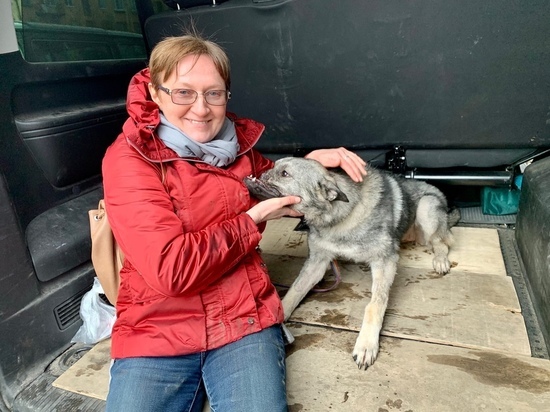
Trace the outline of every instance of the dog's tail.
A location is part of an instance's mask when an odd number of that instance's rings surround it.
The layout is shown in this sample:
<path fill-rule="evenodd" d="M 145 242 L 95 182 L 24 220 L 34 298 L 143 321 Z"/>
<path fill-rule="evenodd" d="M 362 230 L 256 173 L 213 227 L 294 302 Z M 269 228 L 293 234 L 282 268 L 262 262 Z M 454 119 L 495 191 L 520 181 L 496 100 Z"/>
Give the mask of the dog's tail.
<path fill-rule="evenodd" d="M 449 229 L 456 225 L 460 220 L 461 216 L 460 210 L 457 208 L 453 208 L 447 213 L 448 227 Z"/>

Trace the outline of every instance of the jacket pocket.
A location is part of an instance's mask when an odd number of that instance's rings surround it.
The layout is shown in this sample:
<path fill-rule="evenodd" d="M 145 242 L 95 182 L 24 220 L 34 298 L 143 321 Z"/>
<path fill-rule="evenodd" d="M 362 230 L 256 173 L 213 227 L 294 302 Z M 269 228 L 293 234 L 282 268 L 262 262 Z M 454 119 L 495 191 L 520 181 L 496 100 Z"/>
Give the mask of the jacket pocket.
<path fill-rule="evenodd" d="M 149 286 L 144 279 L 135 269 L 131 270 L 123 268 L 121 272 L 121 278 L 126 279 L 126 289 L 130 297 L 133 304 L 140 304 L 164 298 L 164 296 Z"/>

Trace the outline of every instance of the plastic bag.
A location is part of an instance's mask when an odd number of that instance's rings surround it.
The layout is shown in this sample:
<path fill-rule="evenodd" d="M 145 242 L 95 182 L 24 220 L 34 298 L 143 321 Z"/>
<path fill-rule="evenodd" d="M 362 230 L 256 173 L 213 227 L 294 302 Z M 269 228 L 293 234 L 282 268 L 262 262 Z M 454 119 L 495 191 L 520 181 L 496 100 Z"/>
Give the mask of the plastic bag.
<path fill-rule="evenodd" d="M 520 193 L 518 190 L 506 188 L 498 188 L 484 187 L 482 193 L 482 213 L 488 215 L 504 215 L 517 213 L 518 209 Z"/>
<path fill-rule="evenodd" d="M 520 192 L 522 181 L 522 175 L 518 175 L 514 181 L 514 185 L 510 188 L 504 188 L 484 187 L 482 191 L 482 198 L 481 202 L 482 206 L 482 213 L 488 215 L 505 215 L 517 213 L 520 199 Z"/>
<path fill-rule="evenodd" d="M 104 293 L 97 277 L 95 277 L 92 289 L 85 294 L 82 299 L 80 309 L 80 316 L 83 321 L 83 325 L 79 329 L 71 341 L 72 343 L 81 342 L 87 344 L 93 344 L 110 337 L 113 325 L 116 318 L 116 312 L 114 307 L 103 302 L 99 295 Z"/>

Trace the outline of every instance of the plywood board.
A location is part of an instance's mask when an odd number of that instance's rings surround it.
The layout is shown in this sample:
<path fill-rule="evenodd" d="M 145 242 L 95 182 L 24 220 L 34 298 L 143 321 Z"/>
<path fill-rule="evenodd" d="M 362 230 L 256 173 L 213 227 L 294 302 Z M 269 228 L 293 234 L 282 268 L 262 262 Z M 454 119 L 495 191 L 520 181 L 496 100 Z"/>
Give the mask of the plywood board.
<path fill-rule="evenodd" d="M 304 257 L 308 255 L 307 242 L 307 232 L 303 231 L 295 231 L 296 226 L 300 223 L 300 219 L 294 218 L 280 218 L 282 219 L 268 221 L 266 228 L 262 235 L 262 239 L 260 243 L 261 250 L 266 253 L 279 255 L 300 256 Z"/>
<path fill-rule="evenodd" d="M 471 273 L 492 274 L 506 276 L 506 270 L 502 256 L 497 229 L 464 227 L 453 227 L 452 231 L 454 239 L 454 244 L 450 247 L 449 258 L 453 266 L 463 272 Z M 412 243 L 406 243 L 402 245 L 400 257 L 400 265 L 409 267 L 432 268 L 433 253 L 427 246 L 423 246 Z"/>
<path fill-rule="evenodd" d="M 474 274 L 462 272 L 455 268 L 447 276 L 441 276 L 429 269 L 411 268 L 400 266 L 390 294 L 390 299 L 382 333 L 391 336 L 398 336 L 425 341 L 438 342 L 457 346 L 500 349 L 522 354 L 530 354 L 530 347 L 524 321 L 512 280 L 507 276 Z M 342 283 L 334 290 L 322 293 L 310 293 L 292 314 L 291 320 L 358 331 L 360 327 L 365 306 L 370 301 L 371 281 L 370 271 L 366 266 L 346 263 L 340 265 Z M 280 285 L 290 285 L 302 266 L 304 258 L 263 254 L 273 282 Z M 321 287 L 325 287 L 333 283 L 333 276 L 329 273 Z"/>
<path fill-rule="evenodd" d="M 451 410 L 456 412 L 478 410 L 523 411 L 544 411 L 550 401 L 550 361 L 497 352 L 475 350 L 383 337 L 379 356 L 375 364 L 366 371 L 358 370 L 350 355 L 358 333 L 290 322 L 288 327 L 296 338 L 295 342 L 287 347 L 287 392 L 290 411 L 384 411 L 399 410 L 408 411 Z M 110 341 L 106 340 L 97 345 L 54 382 L 53 386 L 100 399 L 106 399 L 108 389 L 109 347 Z"/>
<path fill-rule="evenodd" d="M 352 332 L 299 324 L 289 324 L 290 329 L 296 338 L 295 343 L 287 347 L 287 397 L 290 411 L 376 411 L 380 412 L 437 411 L 469 412 L 474 411 L 537 412 L 550 410 L 550 361 L 492 351 L 476 350 L 391 338 L 382 338 L 380 355 L 374 364 L 366 371 L 358 370 L 351 356 L 357 334 Z"/>
<path fill-rule="evenodd" d="M 294 411 L 339 410 L 343 411 L 440 410 L 467 411 L 476 410 L 541 411 L 550 403 L 549 362 L 528 357 L 529 344 L 520 308 L 511 279 L 505 273 L 497 232 L 489 229 L 454 228 L 456 242 L 449 257 L 455 264 L 448 276 L 440 276 L 431 269 L 431 253 L 422 246 L 407 244 L 403 248 L 384 324 L 379 358 L 368 371 L 358 371 L 351 356 L 364 308 L 370 299 L 371 282 L 370 271 L 367 265 L 341 262 L 342 284 L 330 292 L 309 294 L 293 314 L 289 326 L 296 338 L 295 343 L 287 347 L 288 388 L 289 410 Z M 289 286 L 297 275 L 307 255 L 307 233 L 293 231 L 299 219 L 284 219 L 270 222 L 260 245 L 272 279 L 276 283 Z M 98 344 L 54 382 L 54 386 L 100 399 L 106 399 L 108 389 L 110 357 L 110 339 Z M 321 287 L 326 287 L 335 281 L 329 270 Z M 280 293 L 284 295 L 285 287 L 279 287 Z"/>
<path fill-rule="evenodd" d="M 52 383 L 53 386 L 72 392 L 106 401 L 109 389 L 109 371 L 111 363 L 110 354 L 111 339 L 107 339 L 98 343 L 88 352 Z M 207 400 L 202 412 L 210 412 L 208 401 Z"/>
<path fill-rule="evenodd" d="M 53 386 L 73 392 L 103 400 L 107 397 L 109 382 L 110 354 L 110 338 L 96 344 L 93 348 L 74 364 L 64 373 L 53 382 Z"/>
<path fill-rule="evenodd" d="M 501 252 L 498 234 L 495 229 L 462 227 L 454 227 L 452 230 L 455 241 L 450 250 L 449 257 L 454 266 L 463 272 L 489 274 L 506 275 L 505 267 Z M 307 257 L 307 232 L 299 231 L 293 231 L 300 219 L 292 218 L 284 218 L 277 220 L 269 221 L 260 244 L 262 251 L 269 254 Z M 433 254 L 428 247 L 409 242 L 402 245 L 400 265 L 409 267 L 432 268 Z"/>

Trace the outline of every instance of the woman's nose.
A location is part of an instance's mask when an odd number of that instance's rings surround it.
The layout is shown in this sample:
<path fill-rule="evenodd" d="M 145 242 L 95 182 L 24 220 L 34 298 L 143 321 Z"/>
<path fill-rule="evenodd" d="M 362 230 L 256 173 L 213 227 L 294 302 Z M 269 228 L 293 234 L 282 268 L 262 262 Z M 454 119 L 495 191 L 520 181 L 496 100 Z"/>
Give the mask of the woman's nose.
<path fill-rule="evenodd" d="M 192 110 L 197 113 L 205 113 L 209 111 L 210 109 L 208 103 L 207 103 L 204 95 L 198 95 L 196 100 L 195 101 L 192 105 Z"/>

